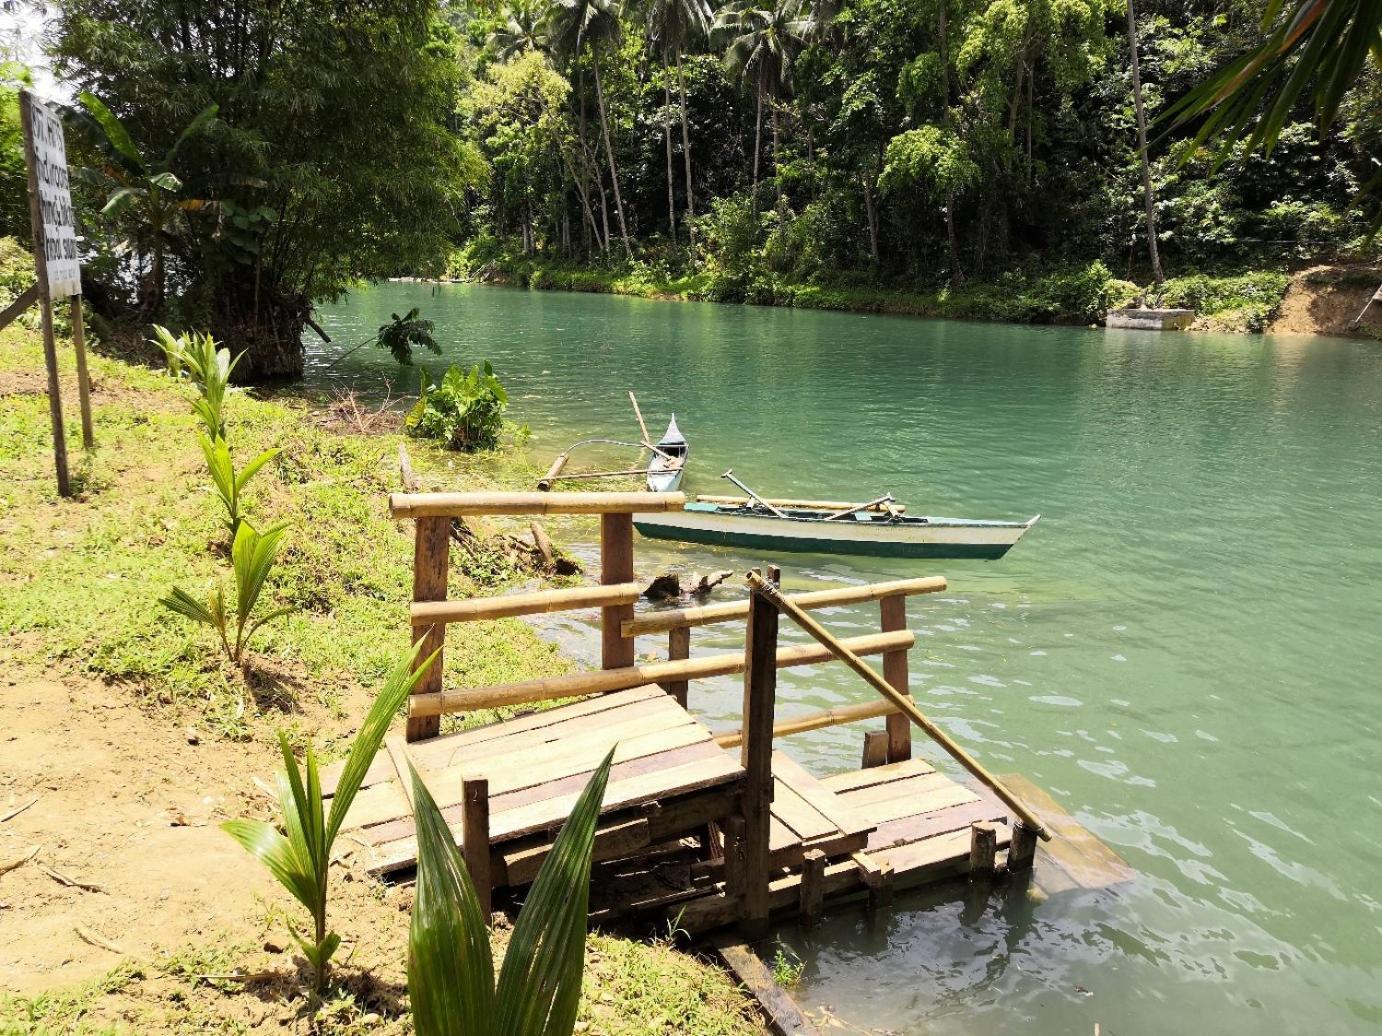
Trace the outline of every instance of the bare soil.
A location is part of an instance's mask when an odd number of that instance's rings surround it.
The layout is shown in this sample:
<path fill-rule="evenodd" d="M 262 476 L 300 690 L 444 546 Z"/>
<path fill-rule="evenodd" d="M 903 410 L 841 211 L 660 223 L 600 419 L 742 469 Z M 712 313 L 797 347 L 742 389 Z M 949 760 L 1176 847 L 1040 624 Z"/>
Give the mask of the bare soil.
<path fill-rule="evenodd" d="M 1272 333 L 1300 333 L 1334 335 L 1358 333 L 1351 327 L 1369 299 L 1382 283 L 1382 268 L 1351 266 L 1317 266 L 1298 272 L 1293 276 L 1276 318 L 1268 329 Z M 1362 324 L 1363 332 L 1382 333 L 1382 303 L 1372 306 Z"/>

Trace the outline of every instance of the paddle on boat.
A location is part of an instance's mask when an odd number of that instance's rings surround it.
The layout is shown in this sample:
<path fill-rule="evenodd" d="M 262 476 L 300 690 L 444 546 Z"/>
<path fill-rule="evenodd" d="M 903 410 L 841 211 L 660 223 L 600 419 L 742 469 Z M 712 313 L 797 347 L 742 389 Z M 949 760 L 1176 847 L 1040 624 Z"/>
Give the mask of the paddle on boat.
<path fill-rule="evenodd" d="M 834 505 L 808 501 L 775 501 L 762 498 L 733 476 L 732 468 L 723 475 L 747 494 L 745 499 L 699 497 L 680 511 L 634 515 L 634 526 L 646 537 L 767 551 L 845 554 L 907 558 L 1001 558 L 1039 519 L 1039 514 L 1024 522 L 994 521 L 928 516 L 910 516 L 887 494 L 867 503 Z"/>

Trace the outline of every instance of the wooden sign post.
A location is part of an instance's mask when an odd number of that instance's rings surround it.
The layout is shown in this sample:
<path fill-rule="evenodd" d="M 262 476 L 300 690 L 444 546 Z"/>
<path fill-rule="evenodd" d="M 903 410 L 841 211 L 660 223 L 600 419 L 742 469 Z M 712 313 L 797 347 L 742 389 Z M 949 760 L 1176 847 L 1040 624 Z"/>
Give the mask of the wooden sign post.
<path fill-rule="evenodd" d="M 53 298 L 70 298 L 84 447 L 91 448 L 94 443 L 81 307 L 80 268 L 62 124 L 47 106 L 26 90 L 20 94 L 20 111 L 28 178 L 31 224 L 36 273 L 36 295 L 26 291 L 19 301 L 36 299 L 40 304 L 58 490 L 62 496 L 71 496 L 52 310 Z M 25 307 L 17 304 L 5 312 L 6 323 Z"/>

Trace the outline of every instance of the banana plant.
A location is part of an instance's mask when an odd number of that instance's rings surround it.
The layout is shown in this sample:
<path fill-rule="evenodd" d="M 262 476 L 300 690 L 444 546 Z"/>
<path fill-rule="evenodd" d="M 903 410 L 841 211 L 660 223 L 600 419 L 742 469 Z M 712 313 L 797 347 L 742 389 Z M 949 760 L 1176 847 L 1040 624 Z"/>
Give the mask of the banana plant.
<path fill-rule="evenodd" d="M 590 876 L 595 832 L 614 754 L 612 749 L 591 777 L 534 882 L 513 930 L 496 985 L 488 934 L 473 885 L 443 817 L 419 775 L 412 773 L 418 843 L 418 878 L 409 938 L 408 983 L 415 1032 L 420 1036 L 570 1036 L 575 1026 L 583 973 Z"/>
<path fill-rule="evenodd" d="M 293 936 L 313 969 L 315 990 L 319 993 L 325 988 L 330 960 L 342 941 L 328 926 L 327 915 L 330 864 L 334 842 L 393 718 L 418 681 L 438 657 L 434 652 L 421 667 L 413 668 L 424 642 L 420 641 L 393 668 L 353 742 L 327 812 L 317 762 L 310 742 L 305 751 L 305 767 L 300 769 L 284 732 L 278 732 L 284 767 L 276 776 L 281 830 L 268 822 L 250 819 L 229 820 L 221 828 L 267 867 L 273 876 L 309 911 L 314 928 L 307 935 L 290 926 Z"/>
<path fill-rule="evenodd" d="M 275 561 L 280 542 L 288 527 L 287 523 L 275 524 L 259 534 L 246 519 L 239 523 L 232 545 L 232 565 L 236 589 L 233 615 L 228 608 L 223 589 L 219 582 L 212 586 L 205 604 L 176 586 L 160 601 L 165 607 L 194 621 L 208 625 L 217 631 L 224 651 L 232 662 L 239 664 L 245 647 L 256 631 L 267 622 L 292 612 L 293 608 L 278 608 L 257 619 L 252 619 L 261 592 Z"/>
<path fill-rule="evenodd" d="M 240 508 L 241 496 L 248 483 L 261 469 L 282 451 L 278 448 L 272 448 L 258 455 L 237 473 L 228 445 L 223 437 L 212 438 L 202 431 L 198 437 L 213 483 L 227 514 L 226 523 L 233 542 L 243 521 Z"/>

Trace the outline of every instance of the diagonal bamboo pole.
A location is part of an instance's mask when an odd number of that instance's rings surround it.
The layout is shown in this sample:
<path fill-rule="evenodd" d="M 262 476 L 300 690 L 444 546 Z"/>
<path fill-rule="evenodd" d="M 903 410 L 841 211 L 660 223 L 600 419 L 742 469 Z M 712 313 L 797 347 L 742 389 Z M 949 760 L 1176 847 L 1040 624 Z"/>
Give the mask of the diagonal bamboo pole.
<path fill-rule="evenodd" d="M 781 593 L 778 587 L 763 579 L 757 572 L 750 571 L 746 578 L 752 589 L 790 617 L 799 626 L 864 679 L 876 690 L 896 706 L 1011 809 L 1026 826 L 1034 830 L 1042 840 L 1049 841 L 1051 837 L 1045 826 L 1001 781 L 970 755 L 922 712 L 910 697 L 897 691 L 851 650 L 821 626 L 802 609 Z"/>

